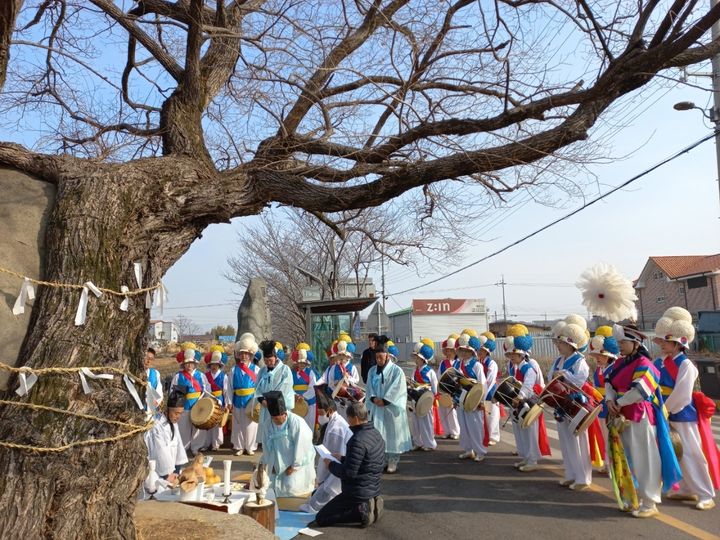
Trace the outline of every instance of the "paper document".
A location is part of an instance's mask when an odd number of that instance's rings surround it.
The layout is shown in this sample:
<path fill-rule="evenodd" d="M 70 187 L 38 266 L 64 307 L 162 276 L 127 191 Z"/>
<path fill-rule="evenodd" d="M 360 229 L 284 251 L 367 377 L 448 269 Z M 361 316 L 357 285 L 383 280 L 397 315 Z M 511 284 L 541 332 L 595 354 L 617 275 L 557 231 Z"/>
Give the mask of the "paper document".
<path fill-rule="evenodd" d="M 323 534 L 322 532 L 308 528 L 304 528 L 300 530 L 299 529 L 299 534 L 307 536 L 312 537 L 318 536 Z"/>
<path fill-rule="evenodd" d="M 329 451 L 325 446 L 321 444 L 322 445 L 315 445 L 315 448 L 321 459 L 328 459 L 335 462 L 339 462 Z"/>

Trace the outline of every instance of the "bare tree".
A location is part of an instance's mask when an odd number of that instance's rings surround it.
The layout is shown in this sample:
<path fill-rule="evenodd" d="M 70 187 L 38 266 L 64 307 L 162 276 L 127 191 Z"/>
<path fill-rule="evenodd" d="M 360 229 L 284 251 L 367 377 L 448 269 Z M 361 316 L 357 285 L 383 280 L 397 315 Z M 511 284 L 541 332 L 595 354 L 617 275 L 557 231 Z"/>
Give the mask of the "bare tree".
<path fill-rule="evenodd" d="M 173 319 L 173 323 L 174 323 L 177 329 L 179 336 L 179 340 L 185 340 L 186 336 L 193 335 L 198 335 L 201 331 L 200 326 L 191 319 L 183 315 L 179 315 Z"/>
<path fill-rule="evenodd" d="M 145 284 L 154 284 L 209 224 L 258 213 L 273 201 L 318 215 L 378 206 L 405 193 L 423 199 L 428 215 L 442 186 L 456 186 L 472 195 L 465 200 L 477 209 L 516 189 L 573 189 L 572 172 L 603 149 L 592 145 L 592 129 L 622 97 L 645 88 L 659 73 L 706 60 L 720 50 L 720 40 L 711 41 L 708 30 L 720 17 L 720 5 L 704 10 L 693 0 L 658 1 L 586 0 L 572 3 L 538 0 L 340 0 L 331 3 L 318 0 L 136 0 L 127 12 L 110 0 L 35 0 L 22 11 L 23 0 L 11 0 L 0 7 L 0 82 L 5 80 L 0 109 L 17 133 L 39 121 L 56 129 L 39 133 L 32 150 L 12 142 L 0 143 L 0 163 L 57 185 L 57 196 L 47 231 L 46 281 L 80 284 L 88 280 L 116 289 L 132 280 L 134 260 L 146 263 Z M 135 538 L 133 500 L 145 471 L 138 459 L 145 451 L 140 435 L 101 446 L 79 446 L 65 452 L 40 455 L 1 447 L 0 529 L 6 537 L 98 538 L 112 530 L 119 538 Z M 33 368 L 103 364 L 139 373 L 148 313 L 138 301 L 126 313 L 110 297 L 91 303 L 86 325 L 73 325 L 77 296 L 47 286 L 39 291 L 18 362 Z M 118 426 L 6 406 L 0 412 L 0 440 L 40 447 L 58 446 L 89 437 L 114 436 Z M 75 379 L 44 376 L 32 389 L 30 400 L 104 418 L 141 422 L 142 417 L 120 384 L 84 396 Z M 9 48 L 7 36 L 17 27 Z"/>

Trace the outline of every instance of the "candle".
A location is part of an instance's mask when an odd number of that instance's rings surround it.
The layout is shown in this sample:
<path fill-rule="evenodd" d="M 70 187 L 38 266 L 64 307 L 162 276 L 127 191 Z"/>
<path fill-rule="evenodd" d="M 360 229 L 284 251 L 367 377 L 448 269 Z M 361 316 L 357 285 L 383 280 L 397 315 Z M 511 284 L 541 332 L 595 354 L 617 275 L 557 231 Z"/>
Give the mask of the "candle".
<path fill-rule="evenodd" d="M 228 496 L 231 494 L 230 485 L 231 468 L 232 464 L 232 460 L 223 460 L 224 476 L 224 490 L 223 495 Z"/>

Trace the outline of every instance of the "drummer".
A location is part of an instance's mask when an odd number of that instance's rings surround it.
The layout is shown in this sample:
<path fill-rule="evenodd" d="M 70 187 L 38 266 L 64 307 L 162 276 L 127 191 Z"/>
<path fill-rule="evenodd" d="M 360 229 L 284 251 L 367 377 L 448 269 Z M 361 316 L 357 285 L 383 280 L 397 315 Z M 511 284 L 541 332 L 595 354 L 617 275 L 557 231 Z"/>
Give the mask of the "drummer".
<path fill-rule="evenodd" d="M 683 450 L 682 459 L 680 463 L 683 475 L 677 492 L 670 492 L 666 497 L 676 500 L 693 501 L 697 510 L 708 510 L 715 507 L 715 493 L 706 455 L 717 454 L 717 448 L 712 436 L 702 439 L 700 431 L 704 419 L 707 424 L 704 429 L 711 431 L 708 420 L 702 418 L 703 414 L 711 417 L 715 407 L 710 405 L 711 410 L 706 413 L 702 411 L 702 399 L 692 393 L 698 376 L 698 370 L 686 354 L 690 344 L 695 336 L 691 313 L 680 307 L 671 307 L 656 324 L 654 341 L 660 346 L 664 358 L 658 358 L 655 362 L 655 366 L 660 372 L 660 386 L 668 413 L 670 425 L 679 435 Z M 715 470 L 715 481 L 718 482 L 720 474 Z M 716 468 L 719 455 L 714 462 Z"/>
<path fill-rule="evenodd" d="M 186 342 L 181 345 L 181 351 L 176 355 L 176 360 L 182 364 L 182 369 L 172 378 L 171 389 L 176 388 L 185 393 L 184 411 L 178 422 L 178 428 L 186 450 L 192 455 L 200 451 L 205 443 L 204 437 L 200 437 L 200 431 L 192 425 L 190 411 L 192 407 L 201 396 L 203 392 L 210 392 L 210 387 L 207 380 L 196 368 L 202 356 L 197 345 L 191 342 Z"/>
<path fill-rule="evenodd" d="M 437 377 L 439 381 L 447 369 L 452 368 L 460 371 L 460 363 L 456 356 L 455 344 L 458 334 L 452 333 L 442 342 L 441 347 L 444 358 L 438 367 L 437 373 Z M 456 406 L 445 407 L 439 404 L 438 409 L 441 425 L 446 439 L 456 440 L 459 438 L 460 430 L 457 418 Z"/>
<path fill-rule="evenodd" d="M 485 458 L 489 436 L 484 407 L 484 401 L 480 401 L 476 410 L 467 412 L 461 404 L 458 408 L 458 417 L 460 428 L 460 445 L 464 452 L 459 455 L 459 459 L 471 459 L 477 462 L 482 462 Z M 456 351 L 461 363 L 460 369 L 464 376 L 475 380 L 477 384 L 481 384 L 486 388 L 486 381 L 484 371 L 481 363 L 477 357 L 477 353 L 488 339 L 484 335 L 480 339 L 474 330 L 466 328 L 456 341 Z"/>
<path fill-rule="evenodd" d="M 427 363 L 434 357 L 434 342 L 426 338 L 415 344 L 412 355 L 416 365 L 413 377 L 414 382 L 424 386 L 429 389 L 433 396 L 433 402 L 438 391 L 438 381 L 435 372 Z M 420 417 L 414 411 L 408 413 L 409 424 L 413 446 L 413 450 L 431 451 L 438 447 L 434 437 L 434 420 L 435 406 L 432 411 L 427 415 Z"/>
<path fill-rule="evenodd" d="M 608 437 L 607 420 L 607 405 L 604 400 L 605 392 L 605 385 L 606 377 L 611 371 L 620 351 L 618 343 L 612 335 L 612 328 L 608 326 L 601 326 L 596 329 L 594 337 L 590 340 L 588 350 L 588 356 L 595 361 L 596 366 L 593 372 L 592 384 L 598 394 L 603 397 L 602 411 L 598 415 L 600 428 L 603 438 L 604 446 L 607 447 Z M 607 467 L 605 463 L 600 470 L 601 473 L 607 473 Z"/>
<path fill-rule="evenodd" d="M 529 400 L 539 393 L 538 379 L 542 377 L 539 369 L 535 369 L 529 361 L 529 356 L 533 341 L 531 336 L 524 325 L 513 325 L 508 331 L 508 335 L 503 343 L 505 355 L 510 362 L 507 373 L 522 384 L 517 396 L 513 401 L 514 407 L 518 407 L 522 401 Z M 533 422 L 527 427 L 522 427 L 522 420 L 512 413 L 512 423 L 518 454 L 521 459 L 513 465 L 521 472 L 531 472 L 538 469 L 538 462 L 541 457 L 539 440 L 540 422 Z"/>
<path fill-rule="evenodd" d="M 589 339 L 586 320 L 579 315 L 572 314 L 568 316 L 553 327 L 552 332 L 554 341 L 560 355 L 553 363 L 548 376 L 550 380 L 559 375 L 563 376 L 565 380 L 578 388 L 582 388 L 589 376 L 589 367 L 580 351 L 585 348 Z M 563 457 L 564 471 L 564 479 L 560 481 L 560 485 L 578 491 L 587 489 L 592 481 L 592 468 L 590 459 L 588 435 L 586 430 L 577 435 L 572 430 L 562 411 L 558 410 L 556 414 L 558 436 Z"/>
<path fill-rule="evenodd" d="M 254 335 L 250 333 L 242 335 L 235 345 L 234 351 L 235 365 L 232 369 L 229 379 L 229 392 L 232 397 L 232 424 L 231 439 L 234 455 L 239 456 L 245 454 L 254 455 L 258 425 L 251 417 L 250 410 L 254 402 L 255 387 L 260 369 L 252 360 L 258 348 Z"/>
<path fill-rule="evenodd" d="M 350 338 L 347 334 L 341 334 L 337 340 L 332 343 L 330 357 L 335 365 L 330 369 L 326 370 L 327 378 L 326 383 L 331 393 L 335 392 L 339 385 L 343 384 L 350 385 L 358 385 L 360 379 L 360 375 L 357 369 L 351 362 L 355 347 Z M 336 399 L 338 402 L 338 411 L 347 421 L 346 412 L 347 403 L 345 399 Z"/>
<path fill-rule="evenodd" d="M 304 402 L 307 406 L 307 412 L 302 416 L 312 431 L 315 427 L 316 407 L 315 385 L 317 384 L 317 374 L 311 366 L 314 356 L 307 343 L 301 342 L 296 346 L 291 355 L 293 382 L 293 389 L 295 393 L 295 407 L 299 403 Z"/>
<path fill-rule="evenodd" d="M 488 331 L 481 334 L 480 339 L 486 337 L 478 353 L 478 358 L 482 364 L 488 387 L 485 398 L 485 404 L 486 418 L 488 422 L 489 446 L 494 446 L 500 441 L 500 412 L 499 405 L 492 400 L 497 387 L 497 381 L 499 370 L 497 362 L 491 357 L 491 353 L 496 349 L 496 339 L 494 334 Z"/>
<path fill-rule="evenodd" d="M 205 362 L 209 365 L 209 369 L 205 372 L 205 376 L 210 387 L 212 395 L 217 399 L 222 409 L 228 412 L 230 401 L 229 379 L 224 370 L 228 358 L 222 346 L 215 344 L 205 356 Z M 223 445 L 223 426 L 219 425 L 209 430 L 200 430 L 203 431 L 198 437 L 205 437 L 205 441 L 202 445 L 213 451 L 217 451 Z"/>

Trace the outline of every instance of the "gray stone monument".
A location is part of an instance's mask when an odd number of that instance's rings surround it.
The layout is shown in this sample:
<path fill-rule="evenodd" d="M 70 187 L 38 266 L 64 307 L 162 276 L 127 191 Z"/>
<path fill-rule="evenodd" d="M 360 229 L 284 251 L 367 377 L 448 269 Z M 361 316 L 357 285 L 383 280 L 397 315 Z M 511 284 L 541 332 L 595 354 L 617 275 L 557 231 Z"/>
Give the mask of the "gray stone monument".
<path fill-rule="evenodd" d="M 262 339 L 271 339 L 271 323 L 267 292 L 267 284 L 265 280 L 261 278 L 251 278 L 244 296 L 238 310 L 238 337 L 246 332 L 251 332 L 259 343 Z"/>
<path fill-rule="evenodd" d="M 0 168 L 0 223 L 4 231 L 0 238 L 0 266 L 35 279 L 43 279 L 45 245 L 45 233 L 49 214 L 54 204 L 56 190 L 54 186 L 12 169 Z M 10 365 L 16 365 L 18 358 L 18 354 L 27 330 L 32 310 L 31 302 L 26 304 L 24 314 L 14 316 L 12 310 L 19 293 L 22 282 L 20 278 L 0 271 L 0 292 L 3 298 L 0 304 L 0 361 Z M 8 375 L 6 371 L 0 371 L 0 390 L 6 390 Z"/>

